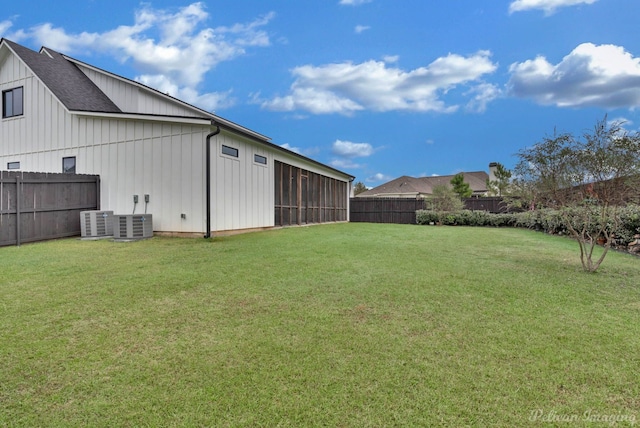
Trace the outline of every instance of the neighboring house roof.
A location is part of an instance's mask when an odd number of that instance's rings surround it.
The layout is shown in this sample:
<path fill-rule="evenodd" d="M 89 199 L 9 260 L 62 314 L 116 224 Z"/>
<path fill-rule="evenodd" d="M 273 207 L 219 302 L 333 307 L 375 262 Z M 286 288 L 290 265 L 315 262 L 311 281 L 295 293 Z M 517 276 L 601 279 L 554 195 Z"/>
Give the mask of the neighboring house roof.
<path fill-rule="evenodd" d="M 356 197 L 370 197 L 401 196 L 408 197 L 413 196 L 417 197 L 421 196 L 432 195 L 434 187 L 441 185 L 451 186 L 450 182 L 454 175 L 442 176 L 422 177 L 416 178 L 407 176 L 403 176 L 361 193 Z M 479 171 L 475 172 L 463 172 L 464 182 L 468 183 L 474 194 L 482 194 L 487 191 L 486 180 L 490 177 L 485 171 Z"/>

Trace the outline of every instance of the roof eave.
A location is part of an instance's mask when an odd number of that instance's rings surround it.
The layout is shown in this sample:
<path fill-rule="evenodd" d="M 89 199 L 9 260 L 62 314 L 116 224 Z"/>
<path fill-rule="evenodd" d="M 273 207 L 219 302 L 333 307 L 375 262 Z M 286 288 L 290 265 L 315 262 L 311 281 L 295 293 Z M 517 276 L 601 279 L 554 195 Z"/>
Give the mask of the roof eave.
<path fill-rule="evenodd" d="M 143 120 L 164 122 L 188 124 L 201 125 L 211 125 L 211 118 L 203 118 L 174 116 L 156 115 L 147 114 L 125 113 L 103 112 L 75 110 L 71 110 L 70 113 L 79 116 L 113 119 L 136 120 Z"/>

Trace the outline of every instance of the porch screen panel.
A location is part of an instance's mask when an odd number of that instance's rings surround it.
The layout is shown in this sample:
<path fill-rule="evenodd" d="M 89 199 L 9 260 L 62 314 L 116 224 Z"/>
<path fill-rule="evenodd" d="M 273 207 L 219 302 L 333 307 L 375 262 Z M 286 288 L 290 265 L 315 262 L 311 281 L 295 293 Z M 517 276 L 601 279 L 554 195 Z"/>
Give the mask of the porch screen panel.
<path fill-rule="evenodd" d="M 347 221 L 347 184 L 348 183 L 277 161 L 275 161 L 275 225 L 282 226 L 341 221 Z"/>

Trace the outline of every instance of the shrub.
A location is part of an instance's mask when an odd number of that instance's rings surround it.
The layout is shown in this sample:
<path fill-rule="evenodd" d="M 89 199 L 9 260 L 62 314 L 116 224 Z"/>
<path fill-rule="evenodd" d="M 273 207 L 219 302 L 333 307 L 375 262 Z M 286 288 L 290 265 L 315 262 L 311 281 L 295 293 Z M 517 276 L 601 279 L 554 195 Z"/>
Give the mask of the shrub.
<path fill-rule="evenodd" d="M 440 221 L 439 217 L 437 212 L 432 210 L 417 210 L 416 213 L 416 220 L 417 224 L 421 225 L 425 225 L 434 224 Z"/>
<path fill-rule="evenodd" d="M 485 227 L 518 227 L 541 231 L 551 234 L 568 234 L 568 230 L 564 224 L 563 212 L 555 209 L 538 209 L 538 210 L 513 213 L 491 213 L 484 211 L 461 210 L 455 211 L 416 210 L 416 218 L 417 224 L 425 225 L 434 224 Z M 614 247 L 624 247 L 633 240 L 634 235 L 640 233 L 640 205 L 631 205 L 621 208 L 619 213 L 620 219 L 619 225 L 614 228 L 613 224 L 607 224 L 607 228 L 615 235 Z M 585 224 L 590 231 L 598 231 L 600 218 L 596 206 L 591 211 L 587 211 L 585 216 L 570 216 L 573 220 L 573 227 L 581 229 Z"/>

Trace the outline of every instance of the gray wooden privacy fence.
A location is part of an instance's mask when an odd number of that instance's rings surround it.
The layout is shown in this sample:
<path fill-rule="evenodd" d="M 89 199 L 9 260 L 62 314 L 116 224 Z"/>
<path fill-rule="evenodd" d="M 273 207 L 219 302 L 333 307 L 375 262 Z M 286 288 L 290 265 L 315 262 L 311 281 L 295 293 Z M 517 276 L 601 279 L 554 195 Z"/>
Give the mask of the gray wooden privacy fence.
<path fill-rule="evenodd" d="M 350 198 L 350 222 L 357 222 L 385 223 L 408 224 L 416 224 L 416 217 L 415 212 L 425 207 L 424 199 L 402 198 L 361 198 Z M 463 199 L 465 205 L 465 209 L 486 211 L 494 213 L 506 212 L 506 207 L 501 197 L 476 197 Z"/>
<path fill-rule="evenodd" d="M 409 224 L 416 224 L 416 219 L 415 210 L 424 209 L 424 199 L 396 198 L 363 198 L 350 198 L 350 222 L 357 222 L 384 223 Z"/>
<path fill-rule="evenodd" d="M 100 190 L 100 178 L 96 175 L 86 175 L 66 174 L 0 171 L 0 246 L 17 245 L 24 243 L 80 235 L 80 211 L 99 209 Z"/>

